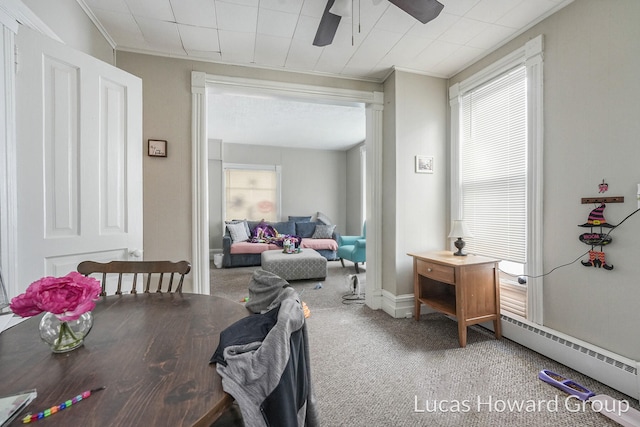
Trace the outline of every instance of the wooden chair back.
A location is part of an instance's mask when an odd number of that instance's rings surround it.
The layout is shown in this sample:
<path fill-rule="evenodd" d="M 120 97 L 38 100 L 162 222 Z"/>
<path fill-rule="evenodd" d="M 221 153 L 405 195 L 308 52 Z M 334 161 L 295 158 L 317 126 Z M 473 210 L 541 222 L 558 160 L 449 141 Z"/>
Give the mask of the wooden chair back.
<path fill-rule="evenodd" d="M 146 276 L 143 286 L 143 292 L 147 293 L 151 292 L 152 277 L 157 278 L 156 282 L 155 292 L 161 293 L 182 292 L 182 288 L 185 275 L 189 273 L 191 269 L 191 264 L 186 261 L 173 262 L 169 261 L 113 261 L 106 263 L 102 263 L 90 261 L 83 261 L 77 267 L 77 271 L 86 276 L 96 273 L 101 273 L 102 277 L 101 281 L 102 289 L 101 296 L 106 295 L 107 275 L 118 275 L 116 295 L 122 295 L 123 276 L 133 274 L 130 293 L 136 294 L 137 290 L 138 274 L 142 275 L 143 281 Z M 170 274 L 166 291 L 162 291 L 163 279 L 165 274 Z M 173 290 L 174 275 L 180 275 L 179 281 L 174 291 Z"/>

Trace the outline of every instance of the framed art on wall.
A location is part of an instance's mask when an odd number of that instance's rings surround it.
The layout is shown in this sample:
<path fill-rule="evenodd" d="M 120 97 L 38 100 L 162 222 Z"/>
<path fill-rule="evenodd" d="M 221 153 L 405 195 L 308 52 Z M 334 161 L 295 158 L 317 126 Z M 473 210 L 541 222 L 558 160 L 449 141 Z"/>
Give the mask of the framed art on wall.
<path fill-rule="evenodd" d="M 434 160 L 432 156 L 416 155 L 415 158 L 415 173 L 433 173 L 433 164 Z"/>
<path fill-rule="evenodd" d="M 156 157 L 167 157 L 167 140 L 158 140 L 148 139 L 148 155 Z"/>

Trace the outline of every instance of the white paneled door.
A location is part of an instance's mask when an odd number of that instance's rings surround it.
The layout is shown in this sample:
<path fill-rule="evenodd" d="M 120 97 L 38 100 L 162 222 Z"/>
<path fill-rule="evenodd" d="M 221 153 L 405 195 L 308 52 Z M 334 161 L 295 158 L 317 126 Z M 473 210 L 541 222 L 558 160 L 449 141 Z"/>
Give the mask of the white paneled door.
<path fill-rule="evenodd" d="M 45 275 L 63 275 L 75 269 L 79 262 L 88 259 L 102 261 L 117 259 L 125 260 L 140 254 L 142 247 L 142 90 L 140 79 L 110 65 L 34 32 L 22 26 L 16 38 L 18 63 L 16 75 L 17 201 L 18 210 L 17 231 L 17 287 L 21 292 L 34 280 Z"/>

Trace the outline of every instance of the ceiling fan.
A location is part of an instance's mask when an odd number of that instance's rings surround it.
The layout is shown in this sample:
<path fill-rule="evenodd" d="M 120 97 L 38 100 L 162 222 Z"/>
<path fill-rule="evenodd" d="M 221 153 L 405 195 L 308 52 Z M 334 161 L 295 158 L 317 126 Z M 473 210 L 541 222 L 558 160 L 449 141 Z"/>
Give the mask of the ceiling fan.
<path fill-rule="evenodd" d="M 312 45 L 319 46 L 326 46 L 332 43 L 334 37 L 342 16 L 351 16 L 347 14 L 352 0 L 328 0 L 314 40 Z M 424 24 L 436 18 L 444 8 L 443 4 L 436 0 L 387 0 Z M 374 3 L 379 3 L 379 1 L 374 0 Z"/>

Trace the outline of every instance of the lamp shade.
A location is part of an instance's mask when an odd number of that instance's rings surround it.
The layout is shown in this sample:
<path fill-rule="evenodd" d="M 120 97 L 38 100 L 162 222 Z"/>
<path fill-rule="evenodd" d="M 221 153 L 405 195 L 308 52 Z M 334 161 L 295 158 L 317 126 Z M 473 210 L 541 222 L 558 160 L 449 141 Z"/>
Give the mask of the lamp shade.
<path fill-rule="evenodd" d="M 339 16 L 344 17 L 350 17 L 352 13 L 352 0 L 335 0 L 334 5 L 330 8 L 329 13 Z"/>
<path fill-rule="evenodd" d="M 466 224 L 463 220 L 452 220 L 451 230 L 448 237 L 451 238 L 456 238 L 473 237 Z"/>

